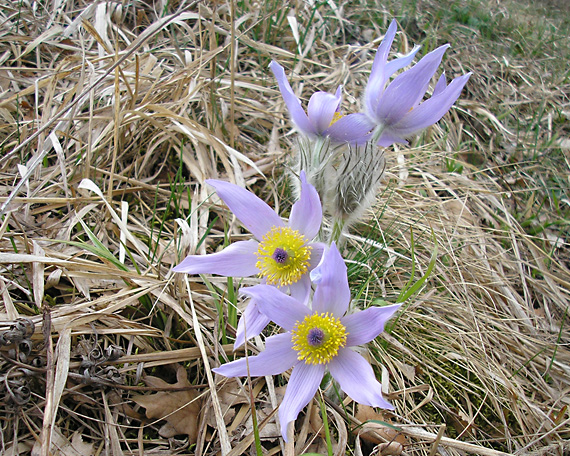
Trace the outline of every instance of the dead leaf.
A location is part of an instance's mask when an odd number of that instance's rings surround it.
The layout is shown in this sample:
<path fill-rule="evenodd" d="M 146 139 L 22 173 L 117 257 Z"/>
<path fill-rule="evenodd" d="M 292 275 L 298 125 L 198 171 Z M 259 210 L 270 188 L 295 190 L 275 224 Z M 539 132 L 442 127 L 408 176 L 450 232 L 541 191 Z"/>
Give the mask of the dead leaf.
<path fill-rule="evenodd" d="M 310 418 L 309 423 L 311 427 L 312 432 L 317 435 L 324 438 L 325 436 L 323 421 L 321 415 L 321 411 L 320 407 L 313 406 L 310 411 Z"/>
<path fill-rule="evenodd" d="M 261 439 L 270 440 L 274 440 L 278 439 L 281 435 L 280 426 L 279 428 L 274 420 L 266 422 L 264 426 L 259 428 L 259 435 Z M 256 410 L 256 417 L 259 425 L 274 411 L 268 407 L 263 407 Z M 253 432 L 253 420 L 250 414 L 245 424 L 245 431 L 248 435 Z"/>
<path fill-rule="evenodd" d="M 402 363 L 400 367 L 401 372 L 403 373 L 406 378 L 412 382 L 414 381 L 416 373 L 416 367 L 413 366 L 405 363 Z"/>
<path fill-rule="evenodd" d="M 146 409 L 146 416 L 150 419 L 163 419 L 167 421 L 167 424 L 163 425 L 159 431 L 160 436 L 168 438 L 178 435 L 184 434 L 188 435 L 190 443 L 195 443 L 197 439 L 199 420 L 199 416 L 201 405 L 199 400 L 195 400 L 197 393 L 192 389 L 181 391 L 162 391 L 149 395 L 138 395 L 133 397 L 132 400 Z M 174 387 L 178 388 L 191 386 L 187 378 L 187 373 L 185 368 L 179 365 L 177 369 L 177 382 L 172 385 L 157 377 L 149 376 L 144 378 L 145 383 L 150 387 L 165 388 Z"/>
<path fill-rule="evenodd" d="M 473 420 L 467 415 L 463 411 L 456 408 L 453 408 L 449 411 L 453 412 L 450 414 L 451 422 L 457 433 L 462 435 L 468 432 L 475 432 L 475 428 L 473 424 Z"/>
<path fill-rule="evenodd" d="M 381 455 L 400 455 L 403 451 L 404 446 L 408 443 L 407 438 L 395 429 L 378 422 L 389 423 L 391 421 L 381 413 L 377 413 L 371 406 L 359 405 L 358 410 L 355 416 L 360 422 L 364 423 L 360 435 L 362 439 L 371 443 L 378 445 L 377 449 Z"/>
<path fill-rule="evenodd" d="M 235 406 L 245 404 L 249 404 L 249 399 L 245 391 L 241 388 L 235 379 L 230 379 L 222 385 L 222 386 L 218 391 L 218 399 L 219 399 L 225 424 L 229 426 L 236 414 Z M 216 419 L 211 409 L 205 411 L 206 413 L 206 421 L 209 426 L 213 428 L 217 427 Z"/>
<path fill-rule="evenodd" d="M 5 451 L 4 456 L 18 456 L 29 452 L 32 447 L 31 443 L 27 441 L 25 442 L 18 442 L 11 445 L 7 447 Z"/>
<path fill-rule="evenodd" d="M 336 432 L 332 432 L 331 439 L 333 447 L 333 451 L 335 456 L 343 455 L 347 454 L 347 449 L 348 433 L 344 418 L 331 407 L 327 412 L 329 429 L 336 429 Z M 310 439 L 315 442 L 308 448 L 307 452 L 326 454 L 326 434 L 321 413 L 321 409 L 318 403 L 314 403 L 310 408 L 309 425 L 312 432 L 320 438 L 316 439 L 312 438 Z M 336 425 L 333 425 L 333 418 Z"/>
<path fill-rule="evenodd" d="M 311 443 L 304 454 L 305 456 L 310 455 L 324 455 L 328 453 L 327 445 L 325 440 L 323 439 L 317 439 Z"/>
<path fill-rule="evenodd" d="M 71 442 L 66 438 L 56 426 L 53 431 L 52 436 L 50 454 L 57 454 L 63 456 L 93 456 L 95 452 L 93 444 L 84 442 L 81 433 L 76 432 L 72 435 Z M 37 441 L 32 449 L 31 454 L 33 456 L 38 456 L 41 452 L 41 442 Z"/>
<path fill-rule="evenodd" d="M 115 391 L 108 392 L 108 400 L 110 405 L 117 408 L 121 414 L 122 414 L 140 421 L 145 417 L 145 416 L 135 411 L 127 402 L 123 400 L 122 396 Z"/>
<path fill-rule="evenodd" d="M 229 379 L 218 391 L 218 397 L 219 397 L 225 422 L 230 433 L 239 429 L 243 435 L 247 435 L 253 432 L 253 423 L 251 415 L 250 399 L 247 385 L 244 389 L 235 379 Z M 260 398 L 259 394 L 266 382 L 259 382 L 254 387 L 253 392 L 254 400 L 256 403 L 256 413 L 260 434 L 260 438 L 267 440 L 275 440 L 281 435 L 281 431 L 277 426 L 274 420 L 270 420 L 262 425 L 261 424 L 267 417 L 275 412 L 269 403 L 269 399 L 264 396 Z M 285 391 L 284 387 L 275 388 L 277 403 L 281 402 Z M 207 422 L 210 427 L 216 428 L 214 417 L 210 414 Z M 236 433 L 232 436 L 236 439 Z M 261 406 L 258 404 L 266 404 Z"/>

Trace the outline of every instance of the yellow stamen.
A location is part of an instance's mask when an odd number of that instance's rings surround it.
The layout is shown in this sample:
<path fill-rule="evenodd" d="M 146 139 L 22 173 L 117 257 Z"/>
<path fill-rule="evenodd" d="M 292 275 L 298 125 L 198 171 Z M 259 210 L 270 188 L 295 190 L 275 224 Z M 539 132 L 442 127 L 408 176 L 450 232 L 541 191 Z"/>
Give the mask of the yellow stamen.
<path fill-rule="evenodd" d="M 329 125 L 329 127 L 332 126 L 332 125 L 343 117 L 345 116 L 339 112 L 335 112 L 331 121 Z"/>
<path fill-rule="evenodd" d="M 298 359 L 303 360 L 308 364 L 322 364 L 330 362 L 338 353 L 339 349 L 345 346 L 347 335 L 346 329 L 339 319 L 327 313 L 317 314 L 307 316 L 302 322 L 297 322 L 292 331 L 292 340 L 294 344 L 294 348 L 298 353 Z"/>
<path fill-rule="evenodd" d="M 275 227 L 265 234 L 259 245 L 256 255 L 258 259 L 256 265 L 259 270 L 262 277 L 265 277 L 268 284 L 289 285 L 298 281 L 307 271 L 312 247 L 306 244 L 306 238 L 297 231 L 287 227 Z"/>

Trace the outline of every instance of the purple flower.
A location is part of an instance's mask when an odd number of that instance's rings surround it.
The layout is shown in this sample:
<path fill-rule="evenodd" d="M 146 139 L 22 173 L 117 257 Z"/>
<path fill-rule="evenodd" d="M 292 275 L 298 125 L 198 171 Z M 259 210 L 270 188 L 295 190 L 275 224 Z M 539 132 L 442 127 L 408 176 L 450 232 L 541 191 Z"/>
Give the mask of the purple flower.
<path fill-rule="evenodd" d="M 269 337 L 266 341 L 266 349 L 258 355 L 240 359 L 223 365 L 212 371 L 228 377 L 276 375 L 293 368 L 287 389 L 279 410 L 282 434 L 287 441 L 286 431 L 288 423 L 294 420 L 315 394 L 327 369 L 345 392 L 354 400 L 362 404 L 389 409 L 395 408 L 382 397 L 381 387 L 369 363 L 359 354 L 350 347 L 367 343 L 374 339 L 383 331 L 385 323 L 399 308 L 400 304 L 383 307 L 373 307 L 346 316 L 350 299 L 346 266 L 334 242 L 318 266 L 310 275 L 317 286 L 310 309 L 292 297 L 288 296 L 269 286 L 259 285 L 241 290 L 244 294 L 257 298 L 260 310 L 288 332 Z"/>
<path fill-rule="evenodd" d="M 290 114 L 292 121 L 300 132 L 306 136 L 313 137 L 317 136 L 330 138 L 337 142 L 354 141 L 360 138 L 360 135 L 368 133 L 369 129 L 365 131 L 360 128 L 355 131 L 354 127 L 360 127 L 359 123 L 346 118 L 340 113 L 340 104 L 342 100 L 342 89 L 340 85 L 335 94 L 320 91 L 313 94 L 310 98 L 306 113 L 301 105 L 301 101 L 294 93 L 288 81 L 283 67 L 273 60 L 269 65 L 276 78 L 282 95 Z"/>
<path fill-rule="evenodd" d="M 406 143 L 406 138 L 439 121 L 457 100 L 471 73 L 456 78 L 447 86 L 444 74 L 441 76 L 433 91 L 431 98 L 422 102 L 430 82 L 437 69 L 449 44 L 444 45 L 429 53 L 411 68 L 398 75 L 388 84 L 389 78 L 398 70 L 409 64 L 419 48 L 416 48 L 406 56 L 387 62 L 388 54 L 397 30 L 397 25 L 395 19 L 391 24 L 384 39 L 378 48 L 364 95 L 364 113 L 350 115 L 352 123 L 359 126 L 361 130 L 374 131 L 371 136 L 380 146 L 387 147 L 395 143 Z"/>
<path fill-rule="evenodd" d="M 256 240 L 239 241 L 232 244 L 220 252 L 207 255 L 190 255 L 172 270 L 190 274 L 214 274 L 233 277 L 242 277 L 260 275 L 266 283 L 287 290 L 299 301 L 307 303 L 310 291 L 310 280 L 309 273 L 320 261 L 324 248 L 323 244 L 311 242 L 319 232 L 322 219 L 322 210 L 319 197 L 314 187 L 307 183 L 304 172 L 301 172 L 301 197 L 293 206 L 288 224 L 283 221 L 275 211 L 254 194 L 236 185 L 227 182 L 215 180 L 206 180 L 208 184 L 215 188 L 218 195 L 248 230 L 255 236 Z M 258 311 L 256 299 L 253 299 L 239 322 L 235 345 L 237 347 L 244 343 L 246 330 L 248 338 L 258 335 L 271 320 Z"/>

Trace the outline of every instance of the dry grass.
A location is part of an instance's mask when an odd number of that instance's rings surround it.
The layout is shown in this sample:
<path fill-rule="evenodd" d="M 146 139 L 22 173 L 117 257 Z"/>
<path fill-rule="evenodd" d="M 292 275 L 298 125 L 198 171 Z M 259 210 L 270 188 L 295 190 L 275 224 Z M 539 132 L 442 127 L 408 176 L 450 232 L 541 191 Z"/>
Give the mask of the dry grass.
<path fill-rule="evenodd" d="M 436 247 L 438 260 L 426 287 L 412 300 L 393 328 L 369 348 L 397 409 L 395 416 L 374 415 L 376 420 L 391 420 L 406 454 L 565 454 L 570 450 L 569 256 L 569 100 L 567 23 L 563 17 L 520 2 L 469 3 L 464 12 L 460 2 L 402 2 L 374 7 L 363 0 L 314 9 L 304 2 L 279 3 L 177 2 L 26 2 L 5 3 L 0 10 L 0 199 L 3 213 L 0 223 L 0 332 L 15 343 L 0 346 L 0 401 L 3 413 L 1 454 L 240 454 L 253 451 L 248 389 L 255 397 L 267 454 L 324 451 L 316 411 L 299 417 L 294 446 L 283 446 L 275 436 L 273 416 L 286 378 L 238 383 L 213 377 L 210 369 L 231 352 L 234 329 L 228 322 L 228 307 L 236 304 L 235 289 L 254 280 L 233 283 L 218 277 L 182 277 L 170 271 L 187 253 L 204 253 L 246 235 L 202 183 L 208 178 L 223 178 L 249 187 L 286 213 L 290 202 L 282 175 L 292 143 L 284 106 L 266 67 L 272 58 L 294 71 L 293 86 L 306 94 L 344 84 L 346 110 L 356 111 L 375 48 L 393 14 L 406 31 L 396 39 L 400 53 L 423 39 L 430 49 L 449 40 L 453 46 L 443 64 L 449 77 L 471 70 L 475 73 L 456 109 L 405 149 L 390 151 L 386 187 L 369 222 L 358 227 L 346 245 L 351 285 L 362 306 L 379 297 L 393 302 L 416 267 L 416 278 L 425 272 Z M 202 412 L 195 419 L 196 447 L 181 433 L 160 429 L 176 420 L 148 418 L 133 398 L 159 391 L 199 402 Z M 347 398 L 343 407 L 333 395 L 327 401 L 336 454 L 369 454 L 374 446 L 356 425 L 362 417 Z M 189 380 L 178 378 L 177 365 L 185 366 Z M 380 440 L 391 438 L 376 424 Z M 384 455 L 397 451 L 385 444 Z"/>

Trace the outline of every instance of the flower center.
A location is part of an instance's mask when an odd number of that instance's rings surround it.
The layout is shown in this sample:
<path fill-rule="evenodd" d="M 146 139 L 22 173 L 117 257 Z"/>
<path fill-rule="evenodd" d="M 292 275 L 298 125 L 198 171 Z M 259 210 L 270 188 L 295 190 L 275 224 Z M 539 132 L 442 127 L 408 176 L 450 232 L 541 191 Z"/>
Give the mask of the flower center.
<path fill-rule="evenodd" d="M 340 348 L 345 347 L 347 335 L 346 329 L 339 319 L 327 313 L 317 314 L 307 316 L 302 322 L 297 322 L 292 331 L 292 340 L 294 344 L 293 349 L 297 351 L 299 360 L 303 360 L 308 364 L 322 364 L 330 362 L 337 354 Z"/>
<path fill-rule="evenodd" d="M 325 334 L 323 330 L 319 328 L 313 328 L 311 329 L 310 329 L 307 335 L 307 343 L 311 346 L 315 347 L 316 346 L 321 346 L 323 343 L 325 339 Z"/>
<path fill-rule="evenodd" d="M 306 245 L 306 238 L 297 231 L 287 227 L 273 227 L 269 232 L 265 234 L 259 245 L 256 255 L 258 259 L 256 265 L 259 270 L 262 277 L 265 277 L 268 284 L 289 285 L 296 282 L 307 272 L 310 258 L 311 246 Z"/>
<path fill-rule="evenodd" d="M 329 125 L 329 127 L 332 126 L 332 125 L 343 117 L 344 117 L 344 115 L 337 111 L 334 114 L 332 119 Z"/>
<path fill-rule="evenodd" d="M 272 257 L 275 261 L 276 262 L 280 264 L 285 264 L 287 261 L 289 257 L 287 251 L 281 248 L 276 248 L 272 256 Z"/>

